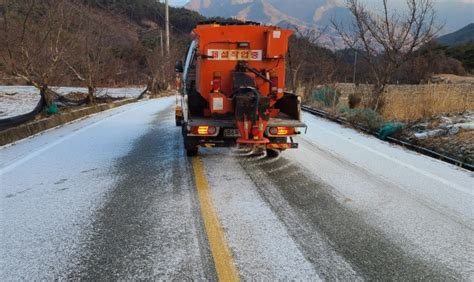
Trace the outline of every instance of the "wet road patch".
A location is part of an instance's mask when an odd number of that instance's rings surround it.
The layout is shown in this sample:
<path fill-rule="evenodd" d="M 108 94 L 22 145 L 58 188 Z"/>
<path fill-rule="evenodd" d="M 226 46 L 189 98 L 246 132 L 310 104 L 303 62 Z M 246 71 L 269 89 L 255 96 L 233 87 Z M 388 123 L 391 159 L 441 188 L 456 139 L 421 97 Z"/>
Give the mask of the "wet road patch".
<path fill-rule="evenodd" d="M 199 213 L 189 161 L 184 157 L 184 151 L 180 141 L 180 130 L 171 125 L 173 121 L 170 108 L 157 115 L 148 132 L 136 141 L 127 155 L 117 160 L 110 174 L 116 174 L 117 182 L 109 194 L 103 207 L 97 213 L 96 218 L 91 227 L 79 265 L 70 273 L 69 278 L 77 278 L 91 280 L 142 279 L 176 279 L 180 280 L 197 279 L 214 280 L 215 273 Z"/>
<path fill-rule="evenodd" d="M 320 276 L 326 279 L 354 279 L 358 277 L 369 280 L 447 280 L 459 278 L 456 273 L 440 265 L 433 265 L 407 254 L 398 246 L 393 243 L 380 231 L 367 224 L 361 215 L 344 205 L 345 198 L 339 198 L 330 186 L 311 177 L 299 166 L 284 158 L 271 162 L 266 161 L 255 162 L 250 158 L 241 160 L 242 167 L 248 174 L 259 188 L 259 192 L 269 205 L 284 223 L 293 237 L 307 257 L 315 266 Z"/>

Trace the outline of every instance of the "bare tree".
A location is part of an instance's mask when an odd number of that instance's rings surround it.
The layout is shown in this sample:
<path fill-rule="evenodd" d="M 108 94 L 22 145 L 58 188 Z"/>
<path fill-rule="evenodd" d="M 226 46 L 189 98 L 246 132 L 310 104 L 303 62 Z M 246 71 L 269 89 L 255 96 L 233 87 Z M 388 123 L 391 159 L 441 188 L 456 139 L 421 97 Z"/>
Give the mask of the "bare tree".
<path fill-rule="evenodd" d="M 174 48 L 170 49 L 169 54 L 164 48 L 163 41 L 160 39 L 160 45 L 152 49 L 149 49 L 146 57 L 147 67 L 147 78 L 148 82 L 147 86 L 147 90 L 154 94 L 158 93 L 168 88 L 169 86 L 174 84 L 175 72 L 174 64 L 181 56 L 186 47 L 187 43 L 181 42 L 176 38 L 171 37 Z"/>
<path fill-rule="evenodd" d="M 148 76 L 147 88 L 146 90 L 154 94 L 166 89 L 169 83 L 169 77 L 167 77 L 168 73 L 166 71 L 169 66 L 169 59 L 165 56 L 163 56 L 160 50 L 156 48 L 155 50 L 150 50 L 146 59 L 148 67 L 148 72 L 147 76 Z"/>
<path fill-rule="evenodd" d="M 98 83 L 114 75 L 109 70 L 113 59 L 111 53 L 111 42 L 114 40 L 108 35 L 120 32 L 112 29 L 113 24 L 106 16 L 97 14 L 93 9 L 79 4 L 72 7 L 76 16 L 75 19 L 78 30 L 74 37 L 74 41 L 64 57 L 62 59 L 65 65 L 70 71 L 74 78 L 87 87 L 88 91 L 87 99 L 89 103 L 95 103 Z"/>
<path fill-rule="evenodd" d="M 321 60 L 317 60 L 322 56 L 318 50 L 319 41 L 324 32 L 319 30 L 311 29 L 302 31 L 296 27 L 292 27 L 297 31 L 295 35 L 290 41 L 288 63 L 288 78 L 290 82 L 292 90 L 295 91 L 300 87 L 300 83 L 304 80 L 307 82 L 314 79 L 309 78 L 304 74 L 305 70 L 312 70 L 313 75 L 316 75 L 314 71 Z"/>
<path fill-rule="evenodd" d="M 326 50 L 331 51 L 330 55 L 324 57 L 324 59 L 319 62 L 321 70 L 321 80 L 322 84 L 331 85 L 335 86 L 336 82 L 338 82 L 338 76 L 344 69 L 347 66 L 344 61 L 347 56 L 348 49 L 340 50 L 338 48 L 339 46 L 337 40 L 333 36 L 329 36 L 327 42 L 323 45 Z"/>
<path fill-rule="evenodd" d="M 169 79 L 167 76 L 167 69 L 170 64 L 170 56 L 166 53 L 164 44 L 163 31 L 157 24 L 156 26 L 147 32 L 154 34 L 160 38 L 160 42 L 159 46 L 156 46 L 147 50 L 146 63 L 147 61 L 147 86 L 145 91 L 150 91 L 153 95 L 165 89 L 169 83 Z"/>
<path fill-rule="evenodd" d="M 301 31 L 296 28 L 296 35 L 290 39 L 290 48 L 288 60 L 288 69 L 287 80 L 295 92 L 297 89 L 304 90 L 304 98 L 310 98 L 314 90 L 322 85 L 328 86 L 334 89 L 335 88 L 338 77 L 346 65 L 344 62 L 344 52 L 337 50 L 339 45 L 335 38 L 328 35 L 325 28 L 321 30 L 311 30 Z"/>
<path fill-rule="evenodd" d="M 72 15 L 65 0 L 49 0 L 41 1 L 29 0 L 21 1 L 7 0 L 3 11 L 1 48 L 0 55 L 4 65 L 8 73 L 22 79 L 27 83 L 39 89 L 45 105 L 50 105 L 54 98 L 54 94 L 49 87 L 53 83 L 60 80 L 63 73 L 60 67 L 63 57 L 71 42 L 67 35 L 67 31 L 72 23 Z"/>
<path fill-rule="evenodd" d="M 390 0 L 382 0 L 382 10 L 378 13 L 369 9 L 359 0 L 346 0 L 346 5 L 354 17 L 352 23 L 349 27 L 333 20 L 333 26 L 348 46 L 357 50 L 364 50 L 360 54 L 364 56 L 369 65 L 375 81 L 369 106 L 376 110 L 380 110 L 384 103 L 383 93 L 393 74 L 405 63 L 412 58 L 415 51 L 433 39 L 441 28 L 435 23 L 435 11 L 433 5 L 433 0 L 406 0 L 406 7 L 399 11 L 388 5 Z"/>

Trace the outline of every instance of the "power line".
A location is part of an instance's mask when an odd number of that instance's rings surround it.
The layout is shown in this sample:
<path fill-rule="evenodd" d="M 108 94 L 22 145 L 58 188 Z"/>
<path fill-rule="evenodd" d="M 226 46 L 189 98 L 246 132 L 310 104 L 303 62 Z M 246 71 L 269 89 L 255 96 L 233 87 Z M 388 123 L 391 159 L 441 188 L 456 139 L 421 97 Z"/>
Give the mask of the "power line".
<path fill-rule="evenodd" d="M 189 32 L 184 31 L 178 28 L 171 23 L 171 21 L 170 20 L 169 26 L 176 31 L 183 34 L 184 35 L 189 35 Z M 165 22 L 166 22 L 166 20 L 164 16 L 162 15 L 157 6 L 154 6 L 153 8 L 155 13 Z M 157 2 L 161 4 L 160 0 Z"/>

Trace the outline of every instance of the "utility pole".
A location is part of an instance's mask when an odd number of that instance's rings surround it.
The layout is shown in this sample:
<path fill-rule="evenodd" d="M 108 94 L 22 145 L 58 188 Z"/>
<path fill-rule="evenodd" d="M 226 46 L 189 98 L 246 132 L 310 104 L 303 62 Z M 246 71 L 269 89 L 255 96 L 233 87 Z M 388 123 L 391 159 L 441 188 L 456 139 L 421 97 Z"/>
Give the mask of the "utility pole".
<path fill-rule="evenodd" d="M 356 49 L 355 50 L 354 66 L 353 73 L 353 83 L 355 87 L 356 84 L 356 73 L 357 63 L 357 59 L 358 53 Z"/>
<path fill-rule="evenodd" d="M 163 31 L 161 27 L 160 28 L 160 41 L 161 55 L 162 59 L 164 56 L 164 50 L 163 35 Z"/>
<path fill-rule="evenodd" d="M 165 13 L 166 37 L 166 47 L 167 53 L 169 56 L 170 50 L 170 31 L 169 14 L 169 5 L 168 0 L 165 0 Z"/>

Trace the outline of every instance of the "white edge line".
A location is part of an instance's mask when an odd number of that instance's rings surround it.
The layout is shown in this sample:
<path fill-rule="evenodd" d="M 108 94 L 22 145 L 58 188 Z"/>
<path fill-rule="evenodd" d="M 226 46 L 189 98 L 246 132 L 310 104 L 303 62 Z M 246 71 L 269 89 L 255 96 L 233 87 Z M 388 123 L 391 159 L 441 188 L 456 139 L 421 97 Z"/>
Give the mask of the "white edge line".
<path fill-rule="evenodd" d="M 84 127 L 73 132 L 72 133 L 60 138 L 52 143 L 48 144 L 37 150 L 27 155 L 0 169 L 0 176 L 1 176 L 7 173 L 20 165 L 37 156 L 57 145 L 85 131 L 89 129 L 97 126 L 109 120 L 123 115 L 131 111 L 136 110 L 141 103 L 133 104 L 134 106 L 136 106 L 108 116 L 104 118 Z M 87 120 L 85 119 L 72 121 L 70 122 L 48 130 L 49 131 L 59 127 L 63 127 L 66 125 L 84 120 Z M 108 111 L 102 111 L 104 112 L 97 113 L 96 116 L 100 114 L 106 113 Z M 110 109 L 110 111 L 121 109 L 119 108 Z M 94 116 L 89 115 L 88 119 Z M 45 131 L 40 133 L 47 133 Z"/>
<path fill-rule="evenodd" d="M 437 181 L 449 186 L 452 188 L 465 193 L 471 196 L 474 196 L 474 191 L 468 189 L 431 173 L 420 169 L 414 166 L 407 163 L 401 161 L 386 154 L 382 153 L 367 146 L 359 143 L 340 134 L 338 134 L 321 126 L 315 125 L 318 128 L 349 143 L 362 148 L 379 156 L 396 163 L 400 165 L 410 169 L 423 175 Z"/>

